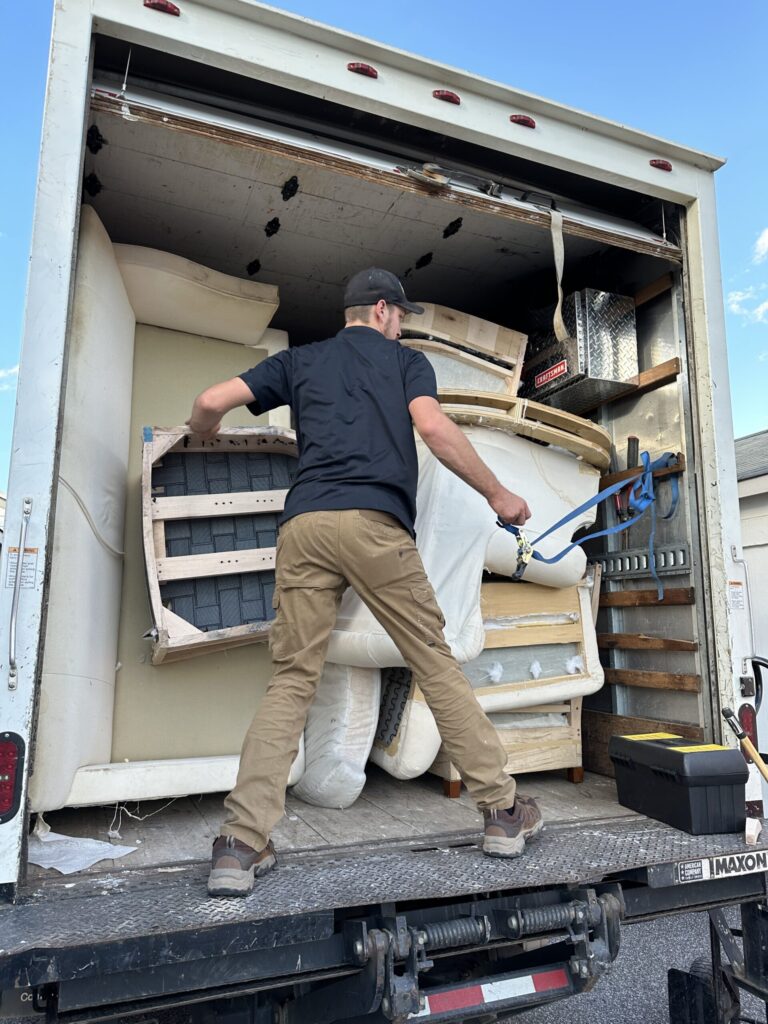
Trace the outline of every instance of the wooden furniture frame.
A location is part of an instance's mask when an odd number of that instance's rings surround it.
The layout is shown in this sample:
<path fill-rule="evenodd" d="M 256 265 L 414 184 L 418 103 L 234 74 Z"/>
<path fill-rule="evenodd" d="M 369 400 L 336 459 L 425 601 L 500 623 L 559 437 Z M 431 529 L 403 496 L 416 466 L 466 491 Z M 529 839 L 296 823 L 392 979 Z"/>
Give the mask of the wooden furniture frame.
<path fill-rule="evenodd" d="M 556 726 L 496 730 L 508 755 L 505 771 L 514 775 L 567 768 L 569 782 L 582 783 L 584 776 L 582 761 L 582 696 L 556 703 L 538 704 L 520 708 L 518 713 L 558 713 L 564 716 L 564 725 Z M 572 642 L 583 627 L 577 622 L 564 625 L 533 625 L 512 630 L 500 629 L 486 631 L 486 650 L 510 645 L 512 632 L 523 634 L 513 642 L 533 646 L 537 643 Z M 460 776 L 442 748 L 429 771 L 443 779 L 444 792 L 447 797 L 458 798 L 461 790 Z M 483 587 L 483 611 L 486 619 L 504 614 L 503 599 L 497 599 L 504 586 L 490 584 Z M 602 568 L 598 565 L 589 567 L 592 574 L 592 627 L 596 621 Z M 569 596 L 576 588 L 552 591 L 552 605 L 566 609 L 569 605 Z M 531 611 L 535 610 L 537 600 L 547 588 L 536 587 L 536 598 L 531 601 Z M 493 692 L 491 688 L 480 688 L 476 693 Z"/>
<path fill-rule="evenodd" d="M 162 603 L 161 584 L 172 580 L 215 577 L 274 569 L 275 547 L 174 557 L 166 556 L 165 525 L 169 520 L 225 517 L 282 511 L 287 490 L 165 497 L 153 493 L 152 472 L 156 463 L 167 453 L 230 452 L 234 451 L 298 456 L 294 431 L 278 427 L 226 428 L 211 441 L 199 441 L 191 436 L 186 427 L 145 428 L 142 469 L 142 527 L 148 588 L 154 627 L 152 634 L 152 663 L 157 665 L 247 644 L 266 641 L 271 624 L 269 620 L 205 632 L 174 613 Z"/>

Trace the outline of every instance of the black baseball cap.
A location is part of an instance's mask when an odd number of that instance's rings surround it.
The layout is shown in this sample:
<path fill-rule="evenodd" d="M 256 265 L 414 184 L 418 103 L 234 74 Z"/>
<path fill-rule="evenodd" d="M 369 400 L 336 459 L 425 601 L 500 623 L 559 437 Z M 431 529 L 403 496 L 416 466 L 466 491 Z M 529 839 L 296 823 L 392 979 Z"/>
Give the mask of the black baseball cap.
<path fill-rule="evenodd" d="M 344 308 L 374 305 L 381 299 L 415 314 L 424 314 L 424 308 L 408 301 L 402 284 L 396 275 L 384 269 L 372 267 L 354 274 L 347 284 L 344 295 Z"/>

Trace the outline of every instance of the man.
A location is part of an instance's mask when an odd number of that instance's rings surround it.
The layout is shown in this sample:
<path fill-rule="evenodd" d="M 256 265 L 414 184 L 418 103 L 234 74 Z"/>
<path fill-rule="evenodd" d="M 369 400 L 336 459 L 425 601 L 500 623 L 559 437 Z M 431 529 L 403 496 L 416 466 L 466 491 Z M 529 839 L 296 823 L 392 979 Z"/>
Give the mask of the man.
<path fill-rule="evenodd" d="M 275 615 L 269 639 L 275 674 L 245 738 L 236 785 L 225 801 L 227 818 L 214 844 L 208 890 L 212 896 L 244 895 L 277 863 L 269 835 L 283 814 L 286 783 L 323 666 L 339 603 L 347 586 L 352 586 L 398 646 L 435 717 L 447 753 L 485 816 L 484 853 L 514 858 L 543 824 L 534 800 L 515 795 L 515 781 L 504 773 L 507 755 L 443 638 L 444 621 L 414 542 L 418 466 L 413 427 L 440 461 L 486 498 L 499 519 L 521 525 L 531 516 L 526 501 L 504 487 L 479 457 L 459 427 L 441 412 L 433 369 L 423 354 L 399 345 L 401 318 L 406 311 L 421 315 L 423 308 L 408 302 L 401 282 L 390 272 L 372 267 L 351 277 L 344 296 L 346 326 L 334 338 L 280 352 L 240 376 L 209 388 L 196 398 L 188 424 L 192 432 L 207 440 L 215 436 L 225 413 L 244 404 L 255 416 L 287 403 L 293 409 L 299 449 L 298 475 L 287 497 L 277 543 Z"/>

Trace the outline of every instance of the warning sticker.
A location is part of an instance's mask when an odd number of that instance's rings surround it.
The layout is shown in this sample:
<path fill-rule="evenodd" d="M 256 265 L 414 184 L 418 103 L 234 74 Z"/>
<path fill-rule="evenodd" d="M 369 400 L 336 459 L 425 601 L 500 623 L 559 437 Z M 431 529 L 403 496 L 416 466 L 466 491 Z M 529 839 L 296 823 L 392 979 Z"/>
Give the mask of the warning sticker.
<path fill-rule="evenodd" d="M 762 850 L 754 852 L 727 854 L 694 861 L 684 862 L 676 866 L 675 873 L 675 882 L 681 884 L 744 875 L 768 871 L 768 851 Z"/>
<path fill-rule="evenodd" d="M 536 375 L 534 381 L 536 389 L 567 373 L 568 369 L 567 360 L 562 360 Z"/>
<path fill-rule="evenodd" d="M 729 592 L 729 602 L 731 610 L 744 610 L 745 606 L 744 586 L 742 582 L 737 580 L 728 580 Z"/>
<path fill-rule="evenodd" d="M 25 548 L 23 552 L 20 587 L 25 588 L 34 588 L 38 556 L 38 548 Z M 19 547 L 10 547 L 6 550 L 8 554 L 5 587 L 15 587 L 19 556 Z"/>

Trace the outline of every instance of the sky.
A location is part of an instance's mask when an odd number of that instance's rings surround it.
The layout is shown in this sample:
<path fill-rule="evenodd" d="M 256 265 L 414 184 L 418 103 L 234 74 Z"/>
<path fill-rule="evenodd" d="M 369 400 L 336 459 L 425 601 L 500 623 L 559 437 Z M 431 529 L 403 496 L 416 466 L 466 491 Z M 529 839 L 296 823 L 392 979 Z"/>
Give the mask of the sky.
<path fill-rule="evenodd" d="M 764 46 L 768 33 L 768 7 L 763 0 L 738 0 L 726 5 L 720 0 L 647 0 L 636 4 L 591 0 L 545 0 L 526 6 L 515 0 L 473 7 L 464 0 L 390 0 L 385 4 L 363 4 L 356 0 L 287 0 L 274 6 L 419 54 L 727 159 L 727 165 L 716 174 L 723 282 L 735 431 L 737 437 L 768 429 L 768 216 L 766 107 L 768 99 L 768 66 Z M 20 349 L 52 7 L 51 0 L 12 3 L 0 2 L 0 77 L 4 158 L 0 163 L 0 490 L 6 491 Z"/>

